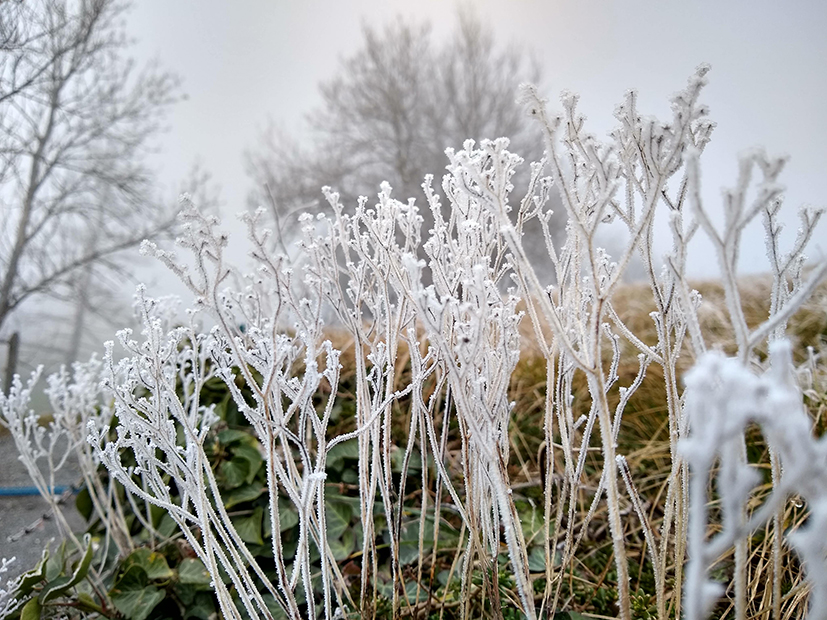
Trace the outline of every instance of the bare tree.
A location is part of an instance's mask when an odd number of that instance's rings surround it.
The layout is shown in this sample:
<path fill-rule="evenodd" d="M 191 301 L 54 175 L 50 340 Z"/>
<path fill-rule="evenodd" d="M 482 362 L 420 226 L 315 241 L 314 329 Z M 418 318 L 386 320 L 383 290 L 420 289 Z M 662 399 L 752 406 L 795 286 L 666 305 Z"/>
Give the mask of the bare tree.
<path fill-rule="evenodd" d="M 431 38 L 430 25 L 405 23 L 400 19 L 379 31 L 365 26 L 363 47 L 343 62 L 335 77 L 319 86 L 324 104 L 308 116 L 312 137 L 304 147 L 282 131 L 271 127 L 263 136 L 257 148 L 247 154 L 248 171 L 257 186 L 250 199 L 254 205 L 269 204 L 280 228 L 287 225 L 289 215 L 321 205 L 321 186 L 329 185 L 341 194 L 343 205 L 353 205 L 358 195 L 375 195 L 382 181 L 389 181 L 397 198 L 424 197 L 421 187 L 425 174 L 433 174 L 438 184 L 447 163 L 446 147 L 461 148 L 465 140 L 507 136 L 514 151 L 533 161 L 542 157 L 542 141 L 516 101 L 519 83 L 540 80 L 540 68 L 526 52 L 516 47 L 499 49 L 490 30 L 469 10 L 460 10 L 454 35 L 442 45 Z"/>
<path fill-rule="evenodd" d="M 127 4 L 116 0 L 32 0 L 0 3 L 0 210 L 0 330 L 22 303 L 36 295 L 68 296 L 77 283 L 89 279 L 95 270 L 118 268 L 116 253 L 172 227 L 175 213 L 155 196 L 151 171 L 143 158 L 161 127 L 163 113 L 176 98 L 178 78 L 151 65 L 138 72 L 124 53 L 128 43 L 122 22 Z"/>

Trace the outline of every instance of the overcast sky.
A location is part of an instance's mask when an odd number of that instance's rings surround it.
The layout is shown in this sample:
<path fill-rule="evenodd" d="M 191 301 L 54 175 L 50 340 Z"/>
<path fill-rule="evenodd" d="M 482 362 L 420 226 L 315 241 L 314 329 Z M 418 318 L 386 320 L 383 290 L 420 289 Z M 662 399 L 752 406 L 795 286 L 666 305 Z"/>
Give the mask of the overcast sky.
<path fill-rule="evenodd" d="M 613 110 L 627 88 L 638 88 L 640 111 L 667 117 L 669 96 L 682 87 L 699 62 L 711 63 L 710 84 L 702 97 L 718 126 L 702 162 L 704 193 L 711 209 L 721 187 L 734 182 L 738 152 L 751 146 L 764 145 L 770 154 L 788 153 L 793 157 L 783 176 L 791 214 L 803 203 L 827 206 L 824 179 L 827 168 L 827 3 L 817 0 L 793 2 L 768 1 L 684 2 L 478 0 L 472 3 L 481 19 L 493 28 L 498 43 L 518 43 L 535 54 L 544 67 L 544 92 L 556 108 L 561 89 L 577 91 L 593 132 L 604 136 L 614 125 Z M 335 74 L 341 58 L 354 52 L 361 44 L 363 23 L 378 27 L 400 15 L 412 20 L 431 20 L 436 38 L 448 36 L 455 23 L 455 3 L 432 0 L 285 1 L 281 0 L 138 0 L 128 19 L 128 30 L 138 41 L 132 53 L 140 60 L 155 58 L 182 77 L 187 100 L 177 105 L 169 118 L 170 131 L 164 136 L 158 162 L 162 182 L 174 188 L 196 160 L 209 172 L 220 189 L 225 222 L 245 207 L 250 181 L 244 173 L 243 152 L 254 145 L 270 120 L 300 135 L 304 115 L 320 102 L 317 84 Z M 764 269 L 762 244 L 757 233 L 744 249 L 746 268 L 753 271 Z M 708 251 L 699 244 L 692 265 L 693 275 L 715 275 Z M 821 226 L 824 239 L 811 257 L 827 257 L 827 227 Z M 789 218 L 789 235 L 795 231 L 795 216 Z"/>

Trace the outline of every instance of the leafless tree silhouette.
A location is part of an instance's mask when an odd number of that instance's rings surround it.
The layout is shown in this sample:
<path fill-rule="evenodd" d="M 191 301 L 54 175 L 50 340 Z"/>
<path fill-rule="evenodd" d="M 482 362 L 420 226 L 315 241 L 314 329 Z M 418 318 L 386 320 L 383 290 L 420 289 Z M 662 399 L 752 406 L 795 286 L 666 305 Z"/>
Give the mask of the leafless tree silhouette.
<path fill-rule="evenodd" d="M 157 197 L 151 171 L 144 158 L 160 128 L 165 110 L 177 99 L 178 78 L 151 65 L 139 70 L 124 54 L 129 42 L 123 27 L 127 4 L 114 0 L 0 2 L 0 210 L 0 330 L 25 300 L 43 294 L 66 298 L 78 282 L 89 280 L 95 270 L 117 268 L 116 253 L 172 227 L 175 212 Z"/>
<path fill-rule="evenodd" d="M 353 55 L 343 60 L 338 75 L 320 85 L 323 105 L 308 116 L 312 139 L 305 145 L 278 128 L 270 127 L 262 137 L 258 147 L 247 154 L 248 171 L 257 186 L 249 199 L 254 206 L 269 205 L 279 228 L 286 232 L 302 210 L 325 207 L 320 188 L 327 185 L 339 192 L 344 206 L 355 205 L 359 195 L 375 195 L 382 181 L 388 181 L 400 201 L 416 196 L 420 204 L 424 198 L 421 185 L 426 174 L 434 174 L 437 189 L 448 162 L 445 148 L 461 148 L 465 140 L 499 136 L 509 137 L 513 150 L 534 161 L 542 158 L 542 140 L 516 101 L 519 83 L 540 80 L 540 69 L 527 52 L 515 46 L 499 49 L 491 32 L 468 8 L 459 10 L 457 26 L 451 38 L 441 45 L 432 40 L 429 23 L 413 24 L 398 20 L 379 30 L 365 26 L 363 47 Z M 431 213 L 423 212 L 427 230 Z"/>

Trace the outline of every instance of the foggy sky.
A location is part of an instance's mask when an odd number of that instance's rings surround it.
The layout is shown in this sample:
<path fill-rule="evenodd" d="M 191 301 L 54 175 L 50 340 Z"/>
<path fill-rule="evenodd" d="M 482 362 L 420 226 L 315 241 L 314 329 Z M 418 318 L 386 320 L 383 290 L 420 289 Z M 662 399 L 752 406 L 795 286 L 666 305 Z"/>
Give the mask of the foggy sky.
<path fill-rule="evenodd" d="M 763 1 L 692 2 L 479 0 L 473 4 L 480 18 L 493 28 L 498 44 L 517 43 L 537 56 L 544 68 L 543 92 L 557 110 L 560 90 L 577 91 L 591 131 L 602 137 L 616 124 L 611 113 L 628 88 L 637 88 L 641 113 L 669 117 L 668 100 L 702 61 L 713 65 L 703 97 L 718 125 L 702 160 L 703 192 L 709 211 L 717 212 L 721 187 L 734 184 L 738 151 L 761 144 L 772 155 L 788 153 L 793 156 L 781 178 L 787 189 L 788 236 L 795 234 L 795 212 L 802 203 L 827 205 L 822 179 L 827 169 L 827 39 L 827 3 Z M 223 220 L 236 234 L 235 213 L 244 209 L 251 182 L 244 172 L 243 151 L 253 147 L 269 121 L 301 136 L 303 116 L 319 103 L 318 83 L 336 74 L 339 59 L 352 53 L 361 45 L 363 24 L 379 27 L 401 14 L 407 20 L 431 20 L 435 39 L 449 35 L 455 23 L 455 4 L 441 1 L 360 0 L 351 2 L 328 0 L 226 2 L 221 0 L 140 0 L 128 16 L 128 32 L 138 40 L 131 53 L 141 62 L 153 58 L 182 77 L 187 100 L 173 108 L 157 159 L 162 183 L 173 189 L 197 160 L 220 187 Z M 696 242 L 689 272 L 697 276 L 716 276 L 709 247 Z M 743 248 L 745 271 L 765 270 L 759 229 Z M 823 238 L 809 254 L 812 259 L 827 257 L 827 225 L 820 226 Z"/>

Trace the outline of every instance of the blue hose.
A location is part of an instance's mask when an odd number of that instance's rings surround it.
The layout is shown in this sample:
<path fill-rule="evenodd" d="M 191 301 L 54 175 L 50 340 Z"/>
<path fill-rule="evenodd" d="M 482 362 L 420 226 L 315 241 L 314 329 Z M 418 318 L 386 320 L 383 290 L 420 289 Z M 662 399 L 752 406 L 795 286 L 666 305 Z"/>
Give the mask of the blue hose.
<path fill-rule="evenodd" d="M 40 493 L 36 487 L 32 486 L 26 487 L 0 487 L 0 497 L 29 496 L 39 496 Z M 77 489 L 71 486 L 56 486 L 53 491 L 54 495 L 61 495 L 69 490 L 77 493 Z"/>

